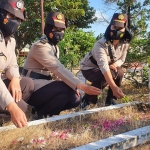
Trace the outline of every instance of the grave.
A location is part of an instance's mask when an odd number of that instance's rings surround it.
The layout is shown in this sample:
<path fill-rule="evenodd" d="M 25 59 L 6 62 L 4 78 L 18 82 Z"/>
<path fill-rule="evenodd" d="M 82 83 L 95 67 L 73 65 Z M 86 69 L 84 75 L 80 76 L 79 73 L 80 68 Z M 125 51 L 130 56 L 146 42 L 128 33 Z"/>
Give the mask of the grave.
<path fill-rule="evenodd" d="M 98 149 L 103 150 L 109 149 L 113 150 L 126 149 L 139 145 L 147 141 L 150 141 L 150 126 L 146 125 L 134 130 L 121 133 L 117 134 L 111 135 L 103 139 L 90 142 L 85 144 L 74 146 L 74 144 L 72 144 L 73 146 L 68 148 L 64 147 L 63 146 L 62 149 L 82 150 L 94 150 Z M 120 104 L 113 106 L 104 107 L 88 110 L 77 112 L 70 114 L 62 115 L 34 121 L 29 122 L 28 127 L 25 129 L 33 127 L 34 128 L 38 131 L 38 127 L 40 129 L 41 124 L 42 125 L 47 126 L 50 128 L 54 126 L 54 125 L 62 124 L 64 127 L 63 123 L 67 123 L 69 124 L 75 118 L 77 122 L 81 122 L 86 119 L 83 118 L 89 118 L 92 116 L 96 114 L 97 115 L 100 111 L 100 114 L 104 112 L 111 111 L 109 110 L 114 111 L 114 110 L 119 111 L 124 109 L 128 107 L 133 107 L 138 105 L 142 103 L 137 101 L 136 102 Z M 6 133 L 11 131 L 24 130 L 22 129 L 16 129 L 15 125 L 11 125 L 9 126 L 1 127 L 0 130 L 1 133 Z M 62 139 L 58 142 L 60 142 L 64 143 L 69 137 L 65 138 L 67 139 Z M 21 147 L 23 148 L 22 149 L 27 147 L 24 146 L 28 146 L 27 143 Z M 37 140 L 34 139 L 35 142 L 40 141 L 41 137 Z M 46 145 L 45 143 L 45 145 L 41 142 L 43 144 L 42 146 L 40 145 L 43 149 Z M 54 124 L 53 125 L 47 125 L 50 123 L 54 123 Z M 30 146 L 34 143 L 30 143 L 29 148 L 31 148 Z M 58 132 L 52 132 L 56 134 L 57 133 Z M 61 147 L 55 149 L 61 149 L 61 148 Z M 96 130 L 100 133 L 101 131 Z M 57 135 L 56 135 L 55 140 L 56 140 Z M 57 137 L 60 138 L 60 135 Z M 36 144 L 36 146 L 40 143 Z M 149 119 L 148 116 L 147 119 Z M 46 126 L 45 129 L 47 129 Z M 45 136 L 44 139 L 46 139 Z M 21 143 L 20 140 L 19 143 Z M 22 143 L 24 143 L 23 140 Z M 54 149 L 56 148 L 51 148 Z"/>

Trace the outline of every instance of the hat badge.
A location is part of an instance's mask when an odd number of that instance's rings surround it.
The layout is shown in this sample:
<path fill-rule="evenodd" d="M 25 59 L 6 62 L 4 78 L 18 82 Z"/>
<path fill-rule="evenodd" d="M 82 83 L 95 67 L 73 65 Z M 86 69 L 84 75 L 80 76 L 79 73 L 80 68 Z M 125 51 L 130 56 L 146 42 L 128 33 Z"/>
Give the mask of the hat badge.
<path fill-rule="evenodd" d="M 24 8 L 24 2 L 21 0 L 19 0 L 16 4 L 17 8 L 22 9 Z"/>
<path fill-rule="evenodd" d="M 125 35 L 123 34 L 124 33 L 120 34 L 120 38 L 121 38 Z"/>
<path fill-rule="evenodd" d="M 118 17 L 118 19 L 123 20 L 124 19 L 124 15 L 120 14 Z"/>
<path fill-rule="evenodd" d="M 63 18 L 62 14 L 58 14 L 56 17 L 58 18 L 56 19 L 62 20 Z"/>

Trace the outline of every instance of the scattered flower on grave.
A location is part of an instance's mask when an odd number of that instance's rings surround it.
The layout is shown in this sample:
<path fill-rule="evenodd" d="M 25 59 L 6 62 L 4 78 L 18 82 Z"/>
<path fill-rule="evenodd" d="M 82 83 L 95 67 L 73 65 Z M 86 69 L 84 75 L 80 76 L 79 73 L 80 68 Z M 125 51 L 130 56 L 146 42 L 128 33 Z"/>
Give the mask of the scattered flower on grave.
<path fill-rule="evenodd" d="M 11 143 L 13 144 L 17 144 L 17 140 L 15 140 Z"/>
<path fill-rule="evenodd" d="M 22 142 L 24 139 L 24 137 L 21 137 L 17 139 L 18 142 Z"/>
<path fill-rule="evenodd" d="M 19 147 L 22 149 L 26 149 L 26 147 L 24 146 Z"/>
<path fill-rule="evenodd" d="M 150 119 L 150 116 L 146 116 L 146 119 Z"/>
<path fill-rule="evenodd" d="M 60 136 L 60 139 L 65 140 L 67 139 L 68 135 L 65 133 L 61 133 L 63 134 L 60 134 L 59 138 Z"/>
<path fill-rule="evenodd" d="M 54 136 L 58 136 L 60 134 L 57 132 L 52 132 L 53 137 Z"/>
<path fill-rule="evenodd" d="M 35 139 L 31 139 L 30 142 L 31 143 L 36 143 L 36 140 Z"/>
<path fill-rule="evenodd" d="M 27 149 L 31 149 L 32 147 L 32 145 L 27 145 Z"/>
<path fill-rule="evenodd" d="M 134 116 L 134 119 L 138 121 L 139 120 L 139 116 Z"/>
<path fill-rule="evenodd" d="M 44 137 L 40 137 L 37 141 L 38 144 L 42 144 L 40 143 L 45 144 L 45 142 L 46 144 L 45 139 Z"/>
<path fill-rule="evenodd" d="M 109 131 L 111 130 L 111 122 L 109 121 L 104 121 L 103 125 L 104 129 L 104 130 Z"/>

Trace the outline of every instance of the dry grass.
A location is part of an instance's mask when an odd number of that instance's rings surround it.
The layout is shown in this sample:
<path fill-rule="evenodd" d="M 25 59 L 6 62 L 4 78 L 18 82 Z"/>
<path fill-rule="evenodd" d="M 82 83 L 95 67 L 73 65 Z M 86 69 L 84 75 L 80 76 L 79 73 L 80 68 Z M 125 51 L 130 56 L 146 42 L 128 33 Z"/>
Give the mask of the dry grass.
<path fill-rule="evenodd" d="M 5 150 L 27 149 L 31 149 L 38 150 L 40 146 L 44 143 L 34 143 L 30 141 L 33 139 L 38 140 L 39 137 L 44 137 L 46 144 L 44 150 L 63 150 L 81 145 L 107 137 L 124 132 L 137 128 L 147 125 L 149 125 L 150 121 L 149 120 L 145 121 L 139 121 L 135 119 L 131 120 L 118 128 L 116 130 L 103 132 L 102 128 L 89 129 L 89 125 L 98 120 L 98 119 L 102 119 L 98 126 L 102 127 L 103 122 L 109 120 L 115 121 L 117 118 L 121 118 L 125 116 L 130 119 L 132 114 L 136 115 L 137 111 L 137 109 L 133 109 L 132 107 L 125 107 L 125 108 L 118 111 L 119 110 L 112 110 L 110 111 L 97 113 L 96 115 L 88 115 L 81 118 L 75 118 L 72 120 L 67 120 L 61 121 L 54 123 L 49 123 L 44 125 L 34 126 L 26 128 L 21 129 L 17 129 L 10 131 L 5 132 L 1 132 L 0 137 L 1 141 L 0 142 L 0 149 Z M 133 101 L 138 100 L 142 101 L 143 102 L 148 102 L 148 89 L 147 87 L 143 87 L 139 89 L 135 88 L 134 87 L 131 83 L 123 83 L 122 88 L 125 94 L 129 96 Z M 97 105 L 90 105 L 89 108 L 103 107 L 104 106 L 107 89 L 105 89 L 101 97 L 98 101 Z M 66 114 L 72 112 L 81 111 L 80 107 L 77 107 L 79 108 L 64 111 L 60 113 L 62 114 Z M 31 108 L 30 106 L 27 114 L 28 118 L 28 120 L 32 120 L 33 116 L 31 114 Z M 63 133 L 67 133 L 67 139 L 63 141 L 60 137 Z M 53 136 L 54 132 L 60 133 L 59 134 L 59 136 Z M 4 124 L 4 126 L 12 124 L 10 123 L 12 122 L 8 122 Z M 121 103 L 121 100 L 117 100 L 116 103 Z M 148 110 L 147 115 L 150 115 L 150 113 Z M 22 136 L 24 139 L 20 139 Z"/>
<path fill-rule="evenodd" d="M 73 147 L 79 146 L 85 144 L 108 137 L 124 132 L 150 124 L 150 120 L 139 120 L 135 117 L 140 114 L 138 113 L 137 109 L 136 109 L 132 107 L 124 107 L 124 108 L 117 110 L 105 111 L 101 111 L 95 114 L 83 116 L 81 118 L 77 117 L 72 119 L 73 120 L 68 120 L 58 121 L 54 123 L 49 123 L 42 125 L 34 126 L 26 128 L 21 129 L 17 129 L 3 132 L 1 132 L 0 137 L 1 141 L 0 142 L 0 149 L 6 150 L 27 149 L 27 148 L 37 150 L 43 145 L 45 146 L 43 150 L 66 150 Z M 125 117 L 126 116 L 124 123 L 122 125 L 115 128 L 111 128 L 111 130 L 108 129 L 103 126 L 107 121 L 111 121 L 112 124 L 118 119 Z M 41 136 L 42 139 L 43 138 L 46 143 L 42 142 L 37 142 Z M 144 115 L 150 115 L 150 111 L 146 111 L 148 112 Z M 65 135 L 67 135 L 66 138 L 60 138 Z M 34 139 L 35 143 L 34 143 L 32 139 Z M 57 132 L 57 135 L 53 135 L 56 134 Z M 92 127 L 95 126 L 94 128 Z"/>
<path fill-rule="evenodd" d="M 135 147 L 133 148 L 127 149 L 130 150 L 150 150 L 150 142 L 147 142 L 143 144 Z"/>

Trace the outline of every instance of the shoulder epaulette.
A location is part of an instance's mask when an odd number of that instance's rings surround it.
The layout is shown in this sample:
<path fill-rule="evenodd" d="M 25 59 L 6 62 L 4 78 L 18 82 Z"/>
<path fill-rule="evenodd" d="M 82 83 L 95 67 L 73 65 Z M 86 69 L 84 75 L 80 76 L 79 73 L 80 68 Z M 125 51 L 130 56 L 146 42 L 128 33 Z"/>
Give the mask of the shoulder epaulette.
<path fill-rule="evenodd" d="M 109 41 L 107 41 L 105 42 L 106 46 L 107 46 L 111 45 L 111 42 Z"/>
<path fill-rule="evenodd" d="M 44 44 L 48 43 L 48 38 L 46 36 L 42 36 L 40 39 L 40 41 L 43 45 Z"/>

